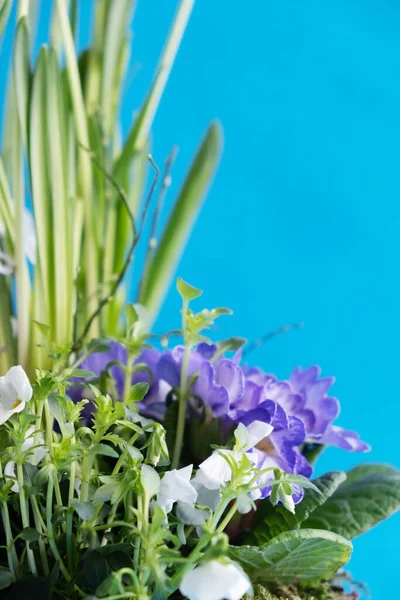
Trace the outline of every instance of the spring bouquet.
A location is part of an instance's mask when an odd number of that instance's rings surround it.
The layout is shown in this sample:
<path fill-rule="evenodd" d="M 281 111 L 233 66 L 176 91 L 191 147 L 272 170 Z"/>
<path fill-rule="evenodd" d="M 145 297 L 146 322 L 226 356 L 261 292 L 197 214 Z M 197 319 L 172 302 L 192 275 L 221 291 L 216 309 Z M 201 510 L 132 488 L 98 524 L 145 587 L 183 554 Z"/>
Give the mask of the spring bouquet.
<path fill-rule="evenodd" d="M 78 2 L 58 0 L 51 3 L 50 41 L 35 54 L 34 25 L 38 15 L 37 2 L 0 0 L 0 29 L 15 27 L 4 118 L 0 168 L 0 594 L 5 600 L 151 599 L 236 600 L 253 596 L 258 600 L 359 598 L 343 568 L 352 553 L 352 540 L 400 508 L 400 474 L 388 465 L 364 464 L 347 473 L 338 470 L 313 479 L 314 461 L 328 445 L 352 452 L 367 452 L 370 448 L 356 433 L 338 426 L 339 401 L 328 394 L 334 378 L 320 376 L 319 367 L 297 368 L 283 381 L 247 362 L 245 339 L 237 337 L 214 342 L 206 336 L 215 321 L 231 312 L 225 308 L 193 310 L 202 292 L 178 277 L 176 287 L 183 305 L 176 329 L 156 336 L 151 329 L 218 160 L 222 139 L 218 123 L 210 124 L 163 229 L 160 219 L 176 155 L 173 149 L 162 170 L 150 154 L 150 130 L 192 8 L 193 0 L 181 1 L 150 89 L 126 137 L 120 131 L 119 110 L 130 45 L 129 33 L 133 0 L 98 0 L 94 4 L 91 46 L 78 53 Z M 134 262 L 140 284 L 135 301 L 131 302 L 128 283 L 132 276 L 132 258 L 140 245 L 145 259 Z"/>

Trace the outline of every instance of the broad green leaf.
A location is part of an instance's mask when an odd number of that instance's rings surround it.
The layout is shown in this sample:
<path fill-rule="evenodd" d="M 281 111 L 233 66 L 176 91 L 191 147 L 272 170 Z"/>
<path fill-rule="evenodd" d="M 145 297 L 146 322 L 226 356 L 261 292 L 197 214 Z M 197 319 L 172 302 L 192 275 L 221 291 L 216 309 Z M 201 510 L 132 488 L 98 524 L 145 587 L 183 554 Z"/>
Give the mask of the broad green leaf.
<path fill-rule="evenodd" d="M 197 298 L 203 293 L 202 290 L 198 289 L 184 281 L 182 278 L 178 277 L 177 282 L 177 289 L 182 299 L 188 301 L 188 302 Z"/>
<path fill-rule="evenodd" d="M 347 479 L 323 505 L 319 507 L 303 522 L 302 526 L 329 530 L 349 538 L 354 538 L 367 531 L 400 509 L 400 472 L 396 469 L 386 465 L 374 464 L 365 464 L 352 469 L 347 475 Z"/>
<path fill-rule="evenodd" d="M 94 516 L 95 510 L 94 506 L 91 502 L 85 501 L 87 502 L 82 502 L 77 500 L 73 500 L 71 505 L 81 519 L 86 520 L 90 520 Z"/>
<path fill-rule="evenodd" d="M 9 570 L 2 567 L 0 567 L 0 590 L 4 589 L 10 586 L 13 581 L 13 577 L 10 571 Z"/>
<path fill-rule="evenodd" d="M 258 505 L 249 539 L 249 543 L 255 541 L 259 545 L 267 542 L 284 531 L 293 530 L 299 528 L 304 521 L 335 492 L 338 487 L 346 478 L 345 473 L 339 472 L 331 472 L 313 480 L 313 484 L 317 487 L 320 493 L 311 489 L 307 489 L 303 499 L 300 503 L 296 505 L 295 514 L 291 513 L 282 506 L 278 505 L 274 507 L 268 499 L 261 501 Z"/>
<path fill-rule="evenodd" d="M 84 572 L 86 580 L 93 591 L 106 579 L 110 571 L 108 566 L 107 559 L 102 554 L 102 553 L 96 550 L 92 550 L 87 552 L 84 558 Z"/>
<path fill-rule="evenodd" d="M 268 543 L 259 547 L 251 546 L 231 547 L 229 553 L 232 558 L 239 562 L 250 578 L 253 583 L 265 583 L 277 581 L 283 584 L 298 580 L 302 582 L 315 581 L 332 577 L 338 569 L 347 563 L 352 551 L 352 544 L 344 538 L 331 532 L 327 531 L 308 529 L 297 530 L 285 532 L 276 537 Z"/>
<path fill-rule="evenodd" d="M 194 161 L 172 212 L 156 253 L 151 263 L 146 281 L 141 291 L 139 302 L 147 308 L 149 313 L 149 321 L 154 319 L 163 299 L 201 205 L 202 200 L 213 176 L 219 157 L 222 141 L 221 129 L 218 123 L 212 123 L 203 141 Z"/>
<path fill-rule="evenodd" d="M 95 444 L 93 444 L 90 449 L 90 453 L 93 454 L 106 456 L 114 458 L 118 458 L 120 456 L 119 455 L 114 449 L 109 446 L 105 444 L 99 443 Z"/>
<path fill-rule="evenodd" d="M 25 527 L 18 536 L 20 538 L 28 542 L 34 542 L 39 540 L 40 536 L 39 532 L 35 529 L 29 527 Z"/>
<path fill-rule="evenodd" d="M 1 0 L 0 5 L 0 37 L 7 23 L 9 15 L 12 5 L 12 0 Z"/>

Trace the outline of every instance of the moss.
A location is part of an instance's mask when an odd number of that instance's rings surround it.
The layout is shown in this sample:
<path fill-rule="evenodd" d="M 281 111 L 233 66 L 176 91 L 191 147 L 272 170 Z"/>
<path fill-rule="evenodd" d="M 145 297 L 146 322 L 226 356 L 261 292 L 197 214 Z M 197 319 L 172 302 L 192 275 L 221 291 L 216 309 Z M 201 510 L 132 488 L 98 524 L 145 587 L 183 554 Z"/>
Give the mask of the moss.
<path fill-rule="evenodd" d="M 254 585 L 254 595 L 253 600 L 356 600 L 360 597 L 356 590 L 347 594 L 341 586 L 333 585 L 329 582 L 324 582 L 314 585 L 272 586 L 268 589 L 260 585 Z"/>

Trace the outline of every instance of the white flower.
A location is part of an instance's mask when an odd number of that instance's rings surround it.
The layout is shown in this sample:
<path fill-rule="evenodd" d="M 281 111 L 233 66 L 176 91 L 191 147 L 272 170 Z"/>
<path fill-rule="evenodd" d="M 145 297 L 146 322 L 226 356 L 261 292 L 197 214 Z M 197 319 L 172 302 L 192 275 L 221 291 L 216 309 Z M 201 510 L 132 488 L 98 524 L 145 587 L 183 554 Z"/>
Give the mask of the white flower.
<path fill-rule="evenodd" d="M 22 445 L 22 451 L 25 452 L 30 449 L 33 445 L 37 446 L 32 451 L 27 458 L 27 462 L 35 466 L 37 466 L 47 453 L 47 449 L 39 445 L 45 444 L 42 434 L 40 433 L 35 437 L 35 427 L 31 426 L 26 433 L 25 440 Z M 4 468 L 5 479 L 16 479 L 16 465 L 14 461 L 9 461 Z M 18 493 L 19 489 L 19 485 L 16 481 L 11 489 L 14 492 Z"/>
<path fill-rule="evenodd" d="M 27 403 L 32 397 L 32 388 L 25 372 L 21 366 L 16 366 L 9 369 L 5 376 L 0 377 L 0 424 L 5 423 L 14 413 L 18 413 L 22 411 Z"/>
<path fill-rule="evenodd" d="M 230 450 L 223 449 L 214 451 L 212 455 L 200 464 L 195 479 L 205 487 L 211 490 L 218 489 L 232 478 L 232 471 L 228 462 L 223 455 L 238 462 L 242 459 L 245 451 L 247 458 L 252 462 L 256 462 L 252 452 L 246 452 L 255 446 L 272 432 L 273 428 L 271 425 L 259 421 L 255 421 L 245 428 L 241 423 L 235 432 L 238 449 Z"/>
<path fill-rule="evenodd" d="M 149 498 L 150 498 L 158 494 L 160 487 L 160 478 L 156 470 L 149 465 L 143 464 L 141 470 L 141 474 L 140 476 L 142 485 L 145 491 Z"/>
<path fill-rule="evenodd" d="M 188 466 L 178 470 L 174 469 L 165 473 L 160 483 L 160 487 L 156 503 L 163 509 L 166 514 L 171 511 L 174 503 L 178 501 L 193 504 L 197 498 L 197 492 L 190 482 L 190 480 L 193 468 L 193 464 Z"/>
<path fill-rule="evenodd" d="M 179 588 L 181 593 L 190 600 L 240 600 L 247 591 L 251 590 L 251 583 L 243 571 L 235 563 L 224 563 L 214 560 L 197 567 L 186 575 L 184 577 Z"/>

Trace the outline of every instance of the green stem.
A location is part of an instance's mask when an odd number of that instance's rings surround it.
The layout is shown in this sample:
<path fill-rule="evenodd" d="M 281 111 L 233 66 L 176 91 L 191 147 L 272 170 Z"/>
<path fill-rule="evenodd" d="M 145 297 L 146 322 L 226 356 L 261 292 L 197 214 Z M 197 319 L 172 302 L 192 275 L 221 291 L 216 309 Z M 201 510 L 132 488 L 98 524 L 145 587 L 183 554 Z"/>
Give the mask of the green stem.
<path fill-rule="evenodd" d="M 60 570 L 64 577 L 67 582 L 71 582 L 71 577 L 66 568 L 63 562 L 57 547 L 54 536 L 53 525 L 52 521 L 53 511 L 53 503 L 54 481 L 55 476 L 56 478 L 56 473 L 53 473 L 48 482 L 47 494 L 46 501 L 46 518 L 48 538 L 49 542 L 50 548 L 54 557 L 59 563 Z"/>
<path fill-rule="evenodd" d="M 141 537 L 139 533 L 136 539 L 135 543 L 134 556 L 134 571 L 138 573 L 140 555 L 141 541 Z M 137 496 L 137 504 L 138 512 L 141 513 L 143 512 L 143 501 L 141 496 Z M 138 531 L 140 534 L 142 527 L 142 523 L 138 518 L 137 527 Z"/>
<path fill-rule="evenodd" d="M 26 500 L 25 492 L 24 487 L 23 468 L 21 463 L 17 463 L 17 475 L 19 490 L 19 496 L 21 515 L 22 520 L 23 528 L 29 528 L 29 512 Z M 34 554 L 29 545 L 29 541 L 26 541 L 26 549 L 29 567 L 33 575 L 37 575 L 37 569 Z"/>
<path fill-rule="evenodd" d="M 235 515 L 237 511 L 238 506 L 237 502 L 235 502 L 223 520 L 219 525 L 216 531 L 220 533 L 221 532 L 223 532 L 231 520 Z"/>
<path fill-rule="evenodd" d="M 33 513 L 34 518 L 35 526 L 38 531 L 42 533 L 46 533 L 46 527 L 41 514 L 40 511 L 36 496 L 32 495 L 31 498 L 31 502 Z M 41 536 L 38 542 L 43 572 L 46 578 L 50 573 L 46 550 L 45 544 Z"/>
<path fill-rule="evenodd" d="M 8 508 L 6 501 L 3 501 L 2 504 L 1 512 L 4 530 L 6 538 L 7 548 L 7 556 L 9 568 L 12 575 L 14 582 L 16 579 L 16 574 L 19 569 L 19 563 L 14 544 L 9 515 Z"/>
<path fill-rule="evenodd" d="M 188 371 L 190 352 L 191 348 L 188 339 L 185 339 L 185 345 L 181 373 L 178 416 L 177 426 L 172 463 L 171 464 L 171 469 L 175 469 L 179 468 L 181 453 L 183 444 L 186 416 Z M 187 300 L 183 300 L 182 317 L 182 328 L 185 336 L 186 328 L 186 318 L 188 306 Z"/>
<path fill-rule="evenodd" d="M 66 539 L 67 559 L 69 572 L 73 572 L 73 510 L 71 505 L 74 497 L 75 489 L 75 484 L 76 464 L 74 460 L 71 464 L 70 475 L 69 489 L 68 502 L 68 507 L 66 519 Z"/>

